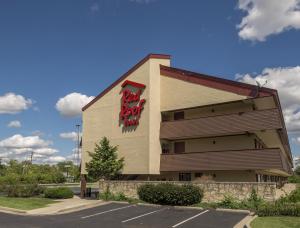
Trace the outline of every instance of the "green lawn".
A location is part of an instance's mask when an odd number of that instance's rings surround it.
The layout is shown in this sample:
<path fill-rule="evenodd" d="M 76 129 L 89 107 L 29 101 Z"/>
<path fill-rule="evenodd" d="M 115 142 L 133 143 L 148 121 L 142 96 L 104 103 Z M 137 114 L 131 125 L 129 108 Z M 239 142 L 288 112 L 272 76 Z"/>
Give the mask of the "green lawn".
<path fill-rule="evenodd" d="M 42 198 L 20 198 L 8 197 L 0 196 L 0 206 L 18 209 L 24 210 L 28 210 L 45 207 L 49 204 L 54 203 L 55 203 L 55 201 L 50 199 Z"/>
<path fill-rule="evenodd" d="M 254 228 L 299 228 L 300 226 L 300 218 L 298 217 L 259 217 L 252 221 L 251 223 L 251 227 Z"/>

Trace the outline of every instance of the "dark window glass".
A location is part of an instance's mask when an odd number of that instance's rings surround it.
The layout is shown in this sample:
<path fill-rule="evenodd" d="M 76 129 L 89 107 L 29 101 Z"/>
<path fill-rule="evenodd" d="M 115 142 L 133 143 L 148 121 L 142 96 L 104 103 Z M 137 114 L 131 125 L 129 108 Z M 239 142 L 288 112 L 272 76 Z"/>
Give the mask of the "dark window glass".
<path fill-rule="evenodd" d="M 184 153 L 185 151 L 185 142 L 175 142 L 174 145 L 174 153 Z"/>
<path fill-rule="evenodd" d="M 180 120 L 184 119 L 184 111 L 180 111 L 182 112 L 175 112 L 174 115 L 174 120 Z"/>
<path fill-rule="evenodd" d="M 179 173 L 179 181 L 191 181 L 191 173 Z"/>
<path fill-rule="evenodd" d="M 199 178 L 203 176 L 203 173 L 195 173 L 195 177 L 198 177 Z"/>

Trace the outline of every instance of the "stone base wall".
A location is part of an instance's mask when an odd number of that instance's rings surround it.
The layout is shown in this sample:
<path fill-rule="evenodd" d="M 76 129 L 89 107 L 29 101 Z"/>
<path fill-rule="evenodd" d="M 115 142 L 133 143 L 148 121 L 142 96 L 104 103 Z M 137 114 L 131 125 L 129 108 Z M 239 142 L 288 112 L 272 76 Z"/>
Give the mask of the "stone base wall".
<path fill-rule="evenodd" d="M 216 202 L 221 201 L 224 197 L 224 195 L 229 195 L 239 200 L 243 200 L 248 198 L 250 196 L 252 189 L 255 189 L 258 195 L 262 198 L 267 201 L 274 201 L 276 193 L 276 183 L 267 183 L 245 182 L 220 182 L 202 183 L 192 182 L 192 184 L 198 186 L 203 189 L 204 195 L 203 202 Z M 138 198 L 137 192 L 137 188 L 141 185 L 148 183 L 156 184 L 161 183 L 172 183 L 180 185 L 188 183 L 186 182 L 172 182 L 162 181 L 164 182 L 156 181 L 100 181 L 99 186 L 100 192 L 103 192 L 109 187 L 110 192 L 114 193 L 114 194 L 123 192 L 127 197 Z"/>

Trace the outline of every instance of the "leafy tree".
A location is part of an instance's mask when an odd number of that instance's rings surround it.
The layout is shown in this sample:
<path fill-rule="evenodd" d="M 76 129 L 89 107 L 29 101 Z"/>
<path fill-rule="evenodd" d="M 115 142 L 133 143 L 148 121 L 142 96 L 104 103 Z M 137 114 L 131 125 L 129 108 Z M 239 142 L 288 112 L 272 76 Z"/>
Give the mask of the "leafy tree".
<path fill-rule="evenodd" d="M 109 141 L 107 137 L 103 137 L 98 144 L 95 145 L 94 153 L 88 151 L 88 152 L 91 157 L 92 158 L 90 162 L 86 163 L 86 169 L 89 175 L 94 178 L 97 179 L 103 179 L 108 180 L 120 173 L 124 166 L 124 158 L 122 158 L 118 159 L 117 152 L 118 149 L 117 146 L 111 146 Z"/>
<path fill-rule="evenodd" d="M 300 175 L 300 165 L 298 165 L 295 170 L 295 173 L 298 175 Z"/>

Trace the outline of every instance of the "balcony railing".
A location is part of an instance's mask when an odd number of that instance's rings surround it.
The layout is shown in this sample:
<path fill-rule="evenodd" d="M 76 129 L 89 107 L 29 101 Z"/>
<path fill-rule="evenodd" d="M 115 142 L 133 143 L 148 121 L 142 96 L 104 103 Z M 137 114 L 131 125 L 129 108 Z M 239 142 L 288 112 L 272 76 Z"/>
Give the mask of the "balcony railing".
<path fill-rule="evenodd" d="M 219 170 L 280 170 L 285 172 L 290 173 L 290 168 L 282 156 L 282 151 L 278 148 L 269 148 L 267 149 L 257 149 L 224 151 L 202 152 L 185 153 L 177 154 L 172 153 L 170 154 L 161 154 L 160 171 L 196 171 Z"/>
<path fill-rule="evenodd" d="M 282 125 L 280 119 L 280 115 L 278 109 L 270 109 L 266 110 L 262 110 L 247 112 L 214 116 L 207 117 L 203 117 L 196 119 L 192 119 L 173 121 L 161 122 L 160 137 L 162 139 L 167 139 L 171 140 L 180 139 L 193 138 L 204 137 L 217 136 L 237 134 L 242 134 L 246 132 L 251 132 L 261 130 L 281 129 Z"/>

